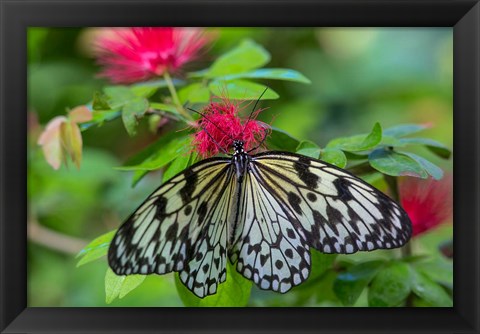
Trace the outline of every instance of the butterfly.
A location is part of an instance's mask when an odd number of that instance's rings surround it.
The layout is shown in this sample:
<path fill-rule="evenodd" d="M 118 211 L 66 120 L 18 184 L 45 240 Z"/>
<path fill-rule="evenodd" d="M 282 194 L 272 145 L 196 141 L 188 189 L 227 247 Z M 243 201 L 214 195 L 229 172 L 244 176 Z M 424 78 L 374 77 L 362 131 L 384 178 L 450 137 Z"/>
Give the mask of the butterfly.
<path fill-rule="evenodd" d="M 311 267 L 311 248 L 326 253 L 350 254 L 359 251 L 396 248 L 405 244 L 411 238 L 412 226 L 407 214 L 399 205 L 383 193 L 350 173 L 326 162 L 290 152 L 268 151 L 251 155 L 244 150 L 244 142 L 236 139 L 233 143 L 233 154 L 229 157 L 214 157 L 200 161 L 168 180 L 152 193 L 119 228 L 110 245 L 108 256 L 109 265 L 117 275 L 179 273 L 180 280 L 190 291 L 200 298 L 216 293 L 218 286 L 226 280 L 227 261 L 231 262 L 238 272 L 261 288 L 284 293 L 308 279 Z"/>

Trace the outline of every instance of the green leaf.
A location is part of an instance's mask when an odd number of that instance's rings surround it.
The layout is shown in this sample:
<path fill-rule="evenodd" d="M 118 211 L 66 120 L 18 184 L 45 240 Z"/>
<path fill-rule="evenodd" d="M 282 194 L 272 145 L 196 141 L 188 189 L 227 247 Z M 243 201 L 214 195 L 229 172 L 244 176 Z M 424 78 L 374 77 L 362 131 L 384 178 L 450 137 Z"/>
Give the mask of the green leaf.
<path fill-rule="evenodd" d="M 282 150 L 292 152 L 296 151 L 296 149 L 300 143 L 300 141 L 289 134 L 285 131 L 281 129 L 275 127 L 271 127 L 271 132 L 267 139 L 268 147 L 272 150 Z"/>
<path fill-rule="evenodd" d="M 123 106 L 122 111 L 122 119 L 125 127 L 129 135 L 132 136 L 136 135 L 136 129 L 138 122 L 138 118 L 142 116 L 147 111 L 148 107 L 148 101 L 144 98 L 138 97 L 134 99 L 129 101 Z"/>
<path fill-rule="evenodd" d="M 115 234 L 116 230 L 109 232 L 100 236 L 96 238 L 92 241 L 79 252 L 76 257 L 82 257 L 77 264 L 77 268 L 85 264 L 93 261 L 107 254 L 109 245 Z"/>
<path fill-rule="evenodd" d="M 110 121 L 117 118 L 121 116 L 121 111 L 117 109 L 118 110 L 94 110 L 92 113 L 92 119 L 91 121 L 87 123 L 83 123 L 79 125 L 81 130 L 83 131 L 95 125 L 101 126 L 105 122 Z"/>
<path fill-rule="evenodd" d="M 137 83 L 130 86 L 133 90 L 137 89 L 139 87 L 146 87 L 158 89 L 167 87 L 168 86 L 167 82 L 163 79 L 156 79 L 158 80 L 154 80 Z M 172 79 L 174 86 L 176 86 L 184 84 L 184 80 L 174 79 L 176 78 Z"/>
<path fill-rule="evenodd" d="M 210 83 L 209 86 L 210 91 L 216 96 L 223 96 L 226 92 L 230 99 L 249 100 L 258 100 L 259 98 L 262 100 L 273 99 L 277 99 L 279 96 L 274 90 L 264 85 L 244 80 L 240 80 L 226 81 L 217 80 Z M 268 88 L 268 90 L 264 90 Z M 262 93 L 264 93 L 262 97 Z"/>
<path fill-rule="evenodd" d="M 445 159 L 449 159 L 451 155 L 451 150 L 449 149 L 444 145 L 439 142 L 436 141 L 428 138 L 403 138 L 399 140 L 403 144 L 407 145 L 414 144 L 423 145 L 427 147 L 430 151 L 440 157 Z"/>
<path fill-rule="evenodd" d="M 187 103 L 187 102 L 191 104 L 209 102 L 210 98 L 210 91 L 207 87 L 200 83 L 194 83 L 184 87 L 178 91 L 178 96 L 182 104 Z"/>
<path fill-rule="evenodd" d="M 108 102 L 112 110 L 113 109 L 120 108 L 128 102 L 138 97 L 131 91 L 129 87 L 125 86 L 108 86 L 103 89 L 105 93 L 108 97 Z"/>
<path fill-rule="evenodd" d="M 244 72 L 261 67 L 270 61 L 270 54 L 260 45 L 251 40 L 243 40 L 237 47 L 222 55 L 213 63 L 206 74 L 208 78 L 220 77 L 231 74 L 235 74 Z"/>
<path fill-rule="evenodd" d="M 131 186 L 132 188 L 136 186 L 143 178 L 144 177 L 150 172 L 148 171 L 141 170 L 137 170 L 135 171 L 134 172 L 132 178 Z"/>
<path fill-rule="evenodd" d="M 120 299 L 124 297 L 129 293 L 139 286 L 145 280 L 147 276 L 145 275 L 130 275 L 125 278 L 121 287 L 118 295 Z"/>
<path fill-rule="evenodd" d="M 312 248 L 311 253 L 311 272 L 308 280 L 314 280 L 322 276 L 327 270 L 331 269 L 336 258 L 338 254 L 328 254 L 322 253 Z"/>
<path fill-rule="evenodd" d="M 373 150 L 369 155 L 369 164 L 375 169 L 385 174 L 393 176 L 411 176 L 423 178 L 427 178 L 428 174 L 422 166 L 416 161 L 410 157 L 404 154 L 391 150 L 381 149 Z"/>
<path fill-rule="evenodd" d="M 362 292 L 379 271 L 385 263 L 385 261 L 379 260 L 366 262 L 351 266 L 346 271 L 339 274 L 338 275 L 334 282 L 333 289 L 336 295 L 344 305 L 350 306 L 355 304 Z"/>
<path fill-rule="evenodd" d="M 175 105 L 161 103 L 151 102 L 150 105 L 150 107 L 157 110 L 166 112 L 177 115 L 177 116 L 181 116 L 178 112 Z"/>
<path fill-rule="evenodd" d="M 141 97 L 148 98 L 152 96 L 157 90 L 157 88 L 156 87 L 137 85 L 139 86 L 133 86 L 130 88 L 131 90 L 136 96 Z"/>
<path fill-rule="evenodd" d="M 436 307 L 449 307 L 453 306 L 453 301 L 449 294 L 439 285 L 423 274 L 412 269 L 412 290 L 416 295 L 424 300 L 429 304 Z"/>
<path fill-rule="evenodd" d="M 323 150 L 322 150 L 320 159 L 324 161 L 332 164 L 338 167 L 343 168 L 347 165 L 347 158 L 344 152 L 338 149 L 328 148 Z"/>
<path fill-rule="evenodd" d="M 308 141 L 302 141 L 298 146 L 296 150 L 296 153 L 304 155 L 313 158 L 318 159 L 321 151 L 320 147 L 316 144 L 312 142 L 307 140 Z"/>
<path fill-rule="evenodd" d="M 383 133 L 386 135 L 395 137 L 399 138 L 404 136 L 419 132 L 428 128 L 429 128 L 429 126 L 420 124 L 401 124 L 403 125 L 399 125 L 385 129 Z"/>
<path fill-rule="evenodd" d="M 353 152 L 364 151 L 372 149 L 380 143 L 382 139 L 382 129 L 378 121 L 374 126 L 371 132 L 367 135 L 359 135 L 348 137 L 338 138 L 331 141 L 327 144 L 326 148 L 336 148 L 345 151 Z"/>
<path fill-rule="evenodd" d="M 133 156 L 127 159 L 123 166 L 130 166 L 137 165 L 141 163 L 146 160 L 153 155 L 168 143 L 177 140 L 181 140 L 189 136 L 184 132 L 171 132 L 159 138 L 159 139 L 142 150 Z"/>
<path fill-rule="evenodd" d="M 119 276 L 114 273 L 109 267 L 106 272 L 105 279 L 105 283 L 106 303 L 109 304 L 118 297 L 119 298 L 123 298 L 127 294 L 140 285 L 145 279 L 146 275 L 137 275 Z"/>
<path fill-rule="evenodd" d="M 400 152 L 403 154 L 410 157 L 422 166 L 428 174 L 430 174 L 434 179 L 439 180 L 443 177 L 443 170 L 439 167 L 427 160 L 415 154 L 407 152 Z"/>
<path fill-rule="evenodd" d="M 412 276 L 410 267 L 405 263 L 397 261 L 392 261 L 389 265 L 380 270 L 377 275 L 373 279 L 368 294 L 368 298 L 369 306 L 374 307 L 388 307 L 400 305 L 407 297 L 411 291 L 412 283 Z"/>
<path fill-rule="evenodd" d="M 178 292 L 185 306 L 192 307 L 239 307 L 246 306 L 250 297 L 252 282 L 248 280 L 238 273 L 233 265 L 232 266 L 228 260 L 227 263 L 227 274 L 226 281 L 218 286 L 216 294 L 201 298 L 200 298 L 195 295 L 187 288 L 183 284 L 180 280 L 177 273 L 175 276 L 175 281 Z"/>
<path fill-rule="evenodd" d="M 224 80 L 230 80 L 242 78 L 268 79 L 291 81 L 309 84 L 312 82 L 299 72 L 291 69 L 273 68 L 261 68 L 253 71 L 230 75 L 224 77 Z"/>
<path fill-rule="evenodd" d="M 130 88 L 126 86 L 108 86 L 103 89 L 107 96 L 108 104 L 112 110 L 121 109 L 122 120 L 127 131 L 130 136 L 134 136 L 136 133 L 137 119 L 147 111 L 148 107 L 148 101 L 145 97 L 149 96 L 154 93 L 154 89 L 149 87 L 137 86 Z"/>
<path fill-rule="evenodd" d="M 180 154 L 176 159 L 172 161 L 172 162 L 163 174 L 162 181 L 162 183 L 165 182 L 176 175 L 184 170 L 190 165 L 190 161 L 192 160 L 191 154 Z"/>
<path fill-rule="evenodd" d="M 107 110 L 111 109 L 110 105 L 108 103 L 107 98 L 108 97 L 97 91 L 94 94 L 92 105 L 92 109 L 95 111 L 96 110 Z"/>
<path fill-rule="evenodd" d="M 415 269 L 428 277 L 432 280 L 445 286 L 452 288 L 453 286 L 453 261 L 444 260 L 443 258 L 437 258 L 431 261 L 415 264 Z"/>
<path fill-rule="evenodd" d="M 131 171 L 132 170 L 139 170 L 146 171 L 159 169 L 172 161 L 191 147 L 191 136 L 183 136 L 181 137 L 169 135 L 161 138 L 147 149 L 141 152 L 136 156 L 128 161 L 126 165 L 120 167 L 116 167 L 117 170 Z M 143 158 L 140 163 L 137 162 Z"/>
<path fill-rule="evenodd" d="M 387 135 L 386 136 L 383 132 L 382 139 L 379 145 L 383 146 L 384 147 L 401 147 L 406 145 L 401 142 L 401 141 L 402 140 L 395 137 Z"/>

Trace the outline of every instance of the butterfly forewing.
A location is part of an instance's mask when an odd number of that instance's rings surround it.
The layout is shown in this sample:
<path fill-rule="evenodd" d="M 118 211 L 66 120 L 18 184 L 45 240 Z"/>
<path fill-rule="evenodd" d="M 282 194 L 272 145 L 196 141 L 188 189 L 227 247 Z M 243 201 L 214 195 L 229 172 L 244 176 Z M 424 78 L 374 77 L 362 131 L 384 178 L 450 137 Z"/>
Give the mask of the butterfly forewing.
<path fill-rule="evenodd" d="M 222 158 L 214 158 L 202 161 L 172 178 L 156 190 L 127 220 L 118 230 L 110 245 L 108 257 L 110 266 L 117 275 L 161 273 L 162 274 L 174 271 L 180 271 L 182 280 L 192 291 L 200 285 L 210 292 L 214 290 L 210 286 L 225 279 L 225 263 L 227 236 L 226 225 L 228 210 L 225 206 L 231 196 L 231 188 L 234 183 L 233 172 L 230 159 Z M 211 268 L 205 272 L 203 268 L 207 265 Z M 199 296 L 204 296 L 206 292 L 199 292 Z"/>
<path fill-rule="evenodd" d="M 353 175 L 334 166 L 318 160 L 295 154 L 284 152 L 266 152 L 253 157 L 252 162 L 254 174 L 265 187 L 278 196 L 278 200 L 285 205 L 294 216 L 294 220 L 300 223 L 308 243 L 312 247 L 325 253 L 353 253 L 360 250 L 367 251 L 400 247 L 409 240 L 411 233 L 411 223 L 406 213 L 392 200 L 384 194 Z"/>

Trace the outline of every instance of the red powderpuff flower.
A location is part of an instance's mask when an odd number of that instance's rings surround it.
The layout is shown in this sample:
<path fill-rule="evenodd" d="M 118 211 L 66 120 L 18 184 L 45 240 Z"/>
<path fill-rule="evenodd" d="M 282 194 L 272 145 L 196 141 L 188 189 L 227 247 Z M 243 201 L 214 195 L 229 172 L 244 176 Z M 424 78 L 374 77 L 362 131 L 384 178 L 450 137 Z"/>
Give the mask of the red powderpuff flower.
<path fill-rule="evenodd" d="M 167 71 L 171 72 L 177 70 L 185 64 L 196 58 L 201 48 L 211 40 L 211 36 L 206 34 L 201 28 L 175 28 L 167 27 L 159 28 L 149 27 L 147 28 L 107 28 L 102 30 L 95 39 L 94 46 L 98 59 L 98 63 L 104 67 L 99 76 L 108 78 L 115 83 L 132 83 L 149 79 L 163 75 Z"/>
<path fill-rule="evenodd" d="M 240 108 L 240 104 L 235 104 L 227 99 L 222 99 L 221 102 L 210 102 L 202 111 L 203 116 L 197 121 L 195 127 L 199 130 L 194 136 L 193 143 L 198 153 L 204 158 L 215 155 L 221 152 L 231 152 L 234 140 L 240 140 L 244 142 L 244 149 L 247 151 L 258 146 L 264 138 L 268 130 L 268 125 L 259 121 L 255 120 L 256 117 L 261 110 L 260 109 L 253 112 L 250 118 L 243 119 L 239 117 L 239 113 L 244 108 Z"/>
<path fill-rule="evenodd" d="M 399 190 L 401 197 L 401 203 L 410 218 L 412 222 L 414 236 L 421 234 L 434 228 L 440 224 L 449 220 L 452 216 L 453 190 L 452 179 L 451 174 L 438 181 L 433 179 L 423 180 L 416 178 L 406 178 L 400 184 Z"/>

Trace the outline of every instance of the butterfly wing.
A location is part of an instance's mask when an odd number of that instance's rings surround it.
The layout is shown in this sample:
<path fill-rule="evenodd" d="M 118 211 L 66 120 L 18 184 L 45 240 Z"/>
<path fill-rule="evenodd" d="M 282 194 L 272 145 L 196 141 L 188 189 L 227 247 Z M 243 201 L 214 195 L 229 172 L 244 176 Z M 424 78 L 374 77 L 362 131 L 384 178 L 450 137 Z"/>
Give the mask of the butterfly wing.
<path fill-rule="evenodd" d="M 246 190 L 245 204 L 240 206 L 239 216 L 246 220 L 243 227 L 240 223 L 235 232 L 234 242 L 230 257 L 232 261 L 238 260 L 237 268 L 246 278 L 251 278 L 262 288 L 283 292 L 304 281 L 308 276 L 310 268 L 309 246 L 325 253 L 348 253 L 400 247 L 409 240 L 412 230 L 410 221 L 404 210 L 387 196 L 355 176 L 330 164 L 304 156 L 285 152 L 265 152 L 252 157 L 249 167 L 249 184 L 245 184 Z"/>
<path fill-rule="evenodd" d="M 404 210 L 395 202 L 386 195 L 352 174 L 322 161 L 295 154 L 283 152 L 272 152 L 265 154 L 260 154 L 256 156 L 253 163 L 256 177 L 260 179 L 268 189 L 273 189 L 301 224 L 311 246 L 325 253 L 353 253 L 357 251 L 370 251 L 376 249 L 386 249 L 399 247 L 405 244 L 410 238 L 412 230 L 410 219 Z"/>
<path fill-rule="evenodd" d="M 242 192 L 234 238 L 234 242 L 230 246 L 229 256 L 232 263 L 237 262 L 236 269 L 245 277 L 254 281 L 260 288 L 283 292 L 287 291 L 292 287 L 301 283 L 308 277 L 310 265 L 310 251 L 303 232 L 299 225 L 282 202 L 281 198 L 269 189 L 252 173 L 247 173 L 244 178 L 244 182 L 242 186 Z"/>
<path fill-rule="evenodd" d="M 232 196 L 235 186 L 234 169 L 229 158 L 213 158 L 201 161 L 172 178 L 157 189 L 145 201 L 124 223 L 118 230 L 111 243 L 108 255 L 109 265 L 117 275 L 140 274 L 163 274 L 174 271 L 180 272 L 180 279 L 190 290 L 200 297 L 216 292 L 217 285 L 226 279 L 225 269 L 227 236 L 227 223 Z"/>

